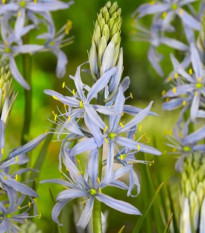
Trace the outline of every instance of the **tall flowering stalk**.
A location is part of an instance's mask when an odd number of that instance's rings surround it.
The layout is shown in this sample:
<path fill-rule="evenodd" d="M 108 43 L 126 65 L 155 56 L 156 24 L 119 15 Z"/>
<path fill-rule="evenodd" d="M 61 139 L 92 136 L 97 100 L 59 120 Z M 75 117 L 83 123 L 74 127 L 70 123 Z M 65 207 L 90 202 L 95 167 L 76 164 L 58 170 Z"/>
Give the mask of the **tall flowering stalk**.
<path fill-rule="evenodd" d="M 159 63 L 162 57 L 157 53 L 157 49 L 160 44 L 166 44 L 174 49 L 181 50 L 180 58 L 176 57 L 179 53 L 169 55 L 173 66 L 173 70 L 169 74 L 165 82 L 170 84 L 171 90 L 161 92 L 165 101 L 162 107 L 166 110 L 172 110 L 178 108 L 182 108 L 179 118 L 171 136 L 170 135 L 168 145 L 172 149 L 172 153 L 180 156 L 176 164 L 176 169 L 182 173 L 181 217 L 180 233 L 190 232 L 193 233 L 197 232 L 201 233 L 205 231 L 204 224 L 203 198 L 204 194 L 201 182 L 203 183 L 204 178 L 203 173 L 205 145 L 204 143 L 205 133 L 205 128 L 202 123 L 201 129 L 200 124 L 205 117 L 205 67 L 204 56 L 205 52 L 204 47 L 204 18 L 202 15 L 205 8 L 204 0 L 200 2 L 200 9 L 197 13 L 192 5 L 192 1 L 186 1 L 178 1 L 154 2 L 141 5 L 137 10 L 136 28 L 142 32 L 137 32 L 136 37 L 139 35 L 146 40 L 144 34 L 155 36 L 157 44 L 148 39 L 151 45 L 149 52 L 149 59 L 157 72 L 163 76 L 163 73 Z M 139 24 L 139 18 L 150 14 L 154 15 L 150 31 Z M 176 38 L 171 38 L 170 35 L 175 36 L 179 26 L 185 36 L 180 36 Z M 180 19 L 181 25 L 175 23 L 177 17 Z M 188 6 L 189 12 L 184 9 L 184 6 Z"/>
<path fill-rule="evenodd" d="M 1 104 L 1 112 L 0 143 L 1 147 L 0 162 L 0 184 L 1 190 L 0 213 L 0 232 L 15 233 L 19 232 L 19 224 L 24 223 L 30 218 L 37 216 L 37 212 L 35 202 L 35 197 L 38 197 L 37 193 L 33 190 L 24 184 L 24 181 L 20 182 L 20 177 L 23 173 L 31 171 L 34 172 L 32 169 L 18 169 L 18 166 L 28 163 L 29 159 L 26 155 L 26 153 L 34 149 L 46 136 L 45 134 L 40 135 L 40 136 L 24 145 L 16 148 L 7 154 L 4 149 L 6 147 L 5 138 L 5 129 L 7 125 L 9 119 L 9 115 L 16 97 L 16 94 L 13 90 L 11 73 L 6 62 L 2 62 L 0 65 L 0 82 Z M 29 210 L 34 206 L 35 212 L 35 216 L 29 216 Z"/>
<path fill-rule="evenodd" d="M 51 182 L 63 185 L 67 189 L 58 194 L 52 213 L 53 220 L 59 224 L 58 217 L 63 207 L 72 200 L 78 198 L 83 198 L 85 206 L 76 227 L 85 228 L 93 215 L 93 227 L 95 233 L 102 233 L 101 204 L 103 203 L 121 212 L 129 214 L 139 215 L 140 211 L 135 207 L 121 200 L 114 199 L 103 192 L 105 187 L 113 186 L 127 191 L 127 196 L 134 196 L 133 189 L 136 189 L 135 194 L 140 192 L 140 186 L 138 177 L 133 167 L 133 163 L 150 163 L 148 162 L 139 160 L 135 157 L 139 152 L 143 152 L 157 155 L 161 154 L 158 150 L 141 142 L 142 139 L 138 125 L 147 115 L 157 115 L 150 111 L 152 102 L 144 109 L 137 108 L 126 104 L 125 92 L 128 88 L 130 83 L 129 77 L 125 77 L 121 82 L 123 67 L 123 54 L 120 45 L 121 15 L 121 11 L 116 2 L 112 4 L 109 1 L 100 11 L 97 18 L 93 35 L 92 44 L 89 55 L 90 74 L 94 84 L 90 86 L 82 81 L 82 68 L 83 64 L 78 67 L 74 76 L 69 76 L 74 82 L 76 90 L 71 91 L 67 85 L 63 82 L 62 87 L 68 89 L 68 95 L 65 96 L 52 90 L 45 90 L 45 93 L 51 96 L 57 101 L 64 105 L 65 112 L 54 113 L 54 121 L 59 127 L 57 131 L 58 139 L 63 140 L 59 157 L 59 168 L 66 180 L 60 179 L 53 179 L 42 182 Z M 77 156 L 87 151 L 89 155 L 85 157 L 86 163 L 82 166 Z M 119 179 L 126 174 L 130 176 L 127 184 Z M 129 121 L 125 118 L 125 114 L 133 117 Z"/>

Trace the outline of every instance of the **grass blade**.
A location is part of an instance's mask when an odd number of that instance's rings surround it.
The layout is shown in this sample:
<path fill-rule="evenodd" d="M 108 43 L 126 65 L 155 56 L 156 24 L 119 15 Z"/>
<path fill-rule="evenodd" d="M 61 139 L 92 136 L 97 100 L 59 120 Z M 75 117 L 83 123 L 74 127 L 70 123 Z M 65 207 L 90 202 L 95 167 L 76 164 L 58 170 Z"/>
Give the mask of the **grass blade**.
<path fill-rule="evenodd" d="M 133 233 L 139 233 L 141 230 L 142 224 L 145 219 L 145 218 L 149 212 L 156 199 L 158 196 L 158 195 L 164 184 L 163 181 L 158 187 L 155 192 L 153 197 L 152 198 L 150 202 L 146 208 L 144 212 L 141 217 L 141 219 L 140 217 L 133 231 Z"/>
<path fill-rule="evenodd" d="M 166 225 L 165 230 L 164 228 L 164 233 L 168 233 L 169 231 L 170 225 L 172 221 L 173 217 L 173 213 L 172 213 L 170 218 L 169 219 L 167 224 Z"/>

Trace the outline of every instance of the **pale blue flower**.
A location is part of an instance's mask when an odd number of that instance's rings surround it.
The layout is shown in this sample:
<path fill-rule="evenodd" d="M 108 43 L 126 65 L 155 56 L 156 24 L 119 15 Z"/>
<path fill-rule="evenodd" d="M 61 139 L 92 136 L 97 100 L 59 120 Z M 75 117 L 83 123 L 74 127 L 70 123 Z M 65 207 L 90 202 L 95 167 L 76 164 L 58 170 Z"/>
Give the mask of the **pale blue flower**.
<path fill-rule="evenodd" d="M 76 198 L 85 198 L 86 205 L 78 222 L 77 225 L 82 228 L 85 228 L 89 221 L 91 217 L 95 198 L 99 201 L 107 205 L 112 208 L 124 213 L 138 215 L 140 214 L 139 210 L 133 206 L 127 203 L 110 197 L 102 193 L 102 189 L 107 186 L 116 186 L 119 188 L 126 188 L 126 184 L 122 187 L 121 182 L 119 186 L 115 181 L 129 171 L 127 167 L 122 168 L 113 173 L 109 180 L 102 179 L 101 182 L 97 182 L 98 172 L 98 149 L 91 151 L 90 158 L 88 166 L 88 177 L 82 177 L 81 173 L 73 162 L 66 153 L 68 152 L 64 151 L 64 155 L 63 157 L 65 166 L 69 172 L 70 176 L 68 181 L 53 179 L 55 180 L 51 180 L 43 181 L 43 183 L 48 182 L 57 183 L 69 188 L 58 194 L 57 199 L 56 197 L 57 202 L 53 209 L 52 213 L 52 217 L 55 222 L 59 224 L 58 217 L 62 209 L 67 203 Z"/>
<path fill-rule="evenodd" d="M 136 11 L 137 15 L 138 13 L 138 18 L 144 17 L 144 16 L 152 14 L 159 14 L 161 17 L 164 12 L 166 13 L 165 17 L 163 21 L 163 27 L 166 28 L 166 26 L 170 24 L 173 19 L 176 15 L 181 18 L 182 22 L 187 25 L 194 29 L 199 31 L 200 29 L 200 22 L 187 12 L 183 7 L 187 5 L 191 5 L 189 4 L 196 1 L 197 0 L 169 0 L 165 1 L 161 1 L 163 2 L 158 1 L 149 3 L 142 4 Z"/>

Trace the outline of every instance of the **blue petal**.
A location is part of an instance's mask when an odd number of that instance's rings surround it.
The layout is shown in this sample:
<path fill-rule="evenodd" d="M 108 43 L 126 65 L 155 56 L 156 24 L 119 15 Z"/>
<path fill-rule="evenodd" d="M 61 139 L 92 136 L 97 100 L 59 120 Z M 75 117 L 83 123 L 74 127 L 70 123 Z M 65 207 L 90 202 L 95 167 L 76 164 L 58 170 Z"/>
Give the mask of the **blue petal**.
<path fill-rule="evenodd" d="M 108 196 L 104 194 L 100 194 L 96 196 L 97 199 L 101 202 L 102 202 L 108 206 L 121 212 L 128 214 L 137 215 L 141 215 L 140 211 L 135 207 L 130 204 L 120 200 L 117 200 Z"/>

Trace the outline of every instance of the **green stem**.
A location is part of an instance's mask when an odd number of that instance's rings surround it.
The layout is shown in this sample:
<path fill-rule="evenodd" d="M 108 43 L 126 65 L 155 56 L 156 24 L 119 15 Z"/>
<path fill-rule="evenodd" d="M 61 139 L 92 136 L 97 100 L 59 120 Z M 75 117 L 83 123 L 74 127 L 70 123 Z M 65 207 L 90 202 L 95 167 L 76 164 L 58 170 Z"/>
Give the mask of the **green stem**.
<path fill-rule="evenodd" d="M 93 225 L 94 233 L 102 233 L 102 229 L 101 212 L 101 202 L 100 202 L 96 199 L 94 200 L 93 215 Z M 103 151 L 103 147 L 99 148 L 99 167 L 98 165 L 99 170 L 98 175 L 101 180 L 102 170 L 102 165 Z M 100 93 L 98 100 L 98 104 L 101 105 L 104 103 L 103 93 Z"/>
<path fill-rule="evenodd" d="M 25 100 L 24 117 L 24 121 L 23 126 L 21 139 L 21 143 L 22 145 L 28 142 L 29 136 L 31 119 L 32 111 L 32 89 L 30 90 L 26 90 L 25 88 L 24 93 Z M 24 77 L 27 82 L 30 86 L 31 88 L 31 76 L 32 64 L 32 60 L 31 55 L 27 54 L 23 54 L 22 56 L 23 74 Z"/>

